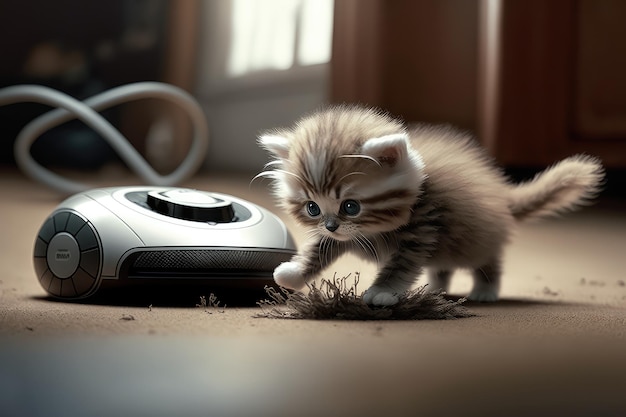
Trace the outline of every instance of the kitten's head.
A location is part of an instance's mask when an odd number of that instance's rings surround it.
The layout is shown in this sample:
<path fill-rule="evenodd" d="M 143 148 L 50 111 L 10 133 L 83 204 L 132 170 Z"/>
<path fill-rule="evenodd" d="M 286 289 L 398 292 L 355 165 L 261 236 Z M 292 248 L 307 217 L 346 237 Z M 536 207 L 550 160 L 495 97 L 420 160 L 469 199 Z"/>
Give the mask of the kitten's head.
<path fill-rule="evenodd" d="M 259 142 L 275 159 L 266 165 L 267 170 L 258 175 L 272 177 L 278 203 L 300 223 L 311 228 L 320 234 L 340 241 L 355 240 L 379 233 L 394 230 L 408 222 L 413 205 L 420 191 L 424 177 L 421 157 L 410 145 L 406 129 L 402 123 L 379 111 L 358 107 L 340 106 L 327 109 L 303 118 L 289 129 L 276 130 L 260 137 Z"/>

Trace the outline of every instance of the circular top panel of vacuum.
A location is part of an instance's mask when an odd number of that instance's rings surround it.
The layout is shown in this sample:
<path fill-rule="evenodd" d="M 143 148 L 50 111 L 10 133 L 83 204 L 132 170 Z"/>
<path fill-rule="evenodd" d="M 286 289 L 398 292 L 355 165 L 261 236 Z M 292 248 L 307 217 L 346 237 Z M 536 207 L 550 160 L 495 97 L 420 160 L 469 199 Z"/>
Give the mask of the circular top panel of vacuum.
<path fill-rule="evenodd" d="M 227 228 L 249 226 L 261 220 L 262 214 L 252 205 L 230 196 L 197 190 L 181 188 L 167 188 L 157 189 L 137 189 L 123 192 L 123 203 L 131 202 L 131 205 L 125 204 L 135 210 L 140 209 L 143 213 L 162 218 L 166 217 L 175 222 L 193 223 L 198 226 L 207 225 Z"/>
<path fill-rule="evenodd" d="M 201 222 L 228 223 L 236 220 L 235 212 L 233 205 L 230 201 L 213 196 L 208 193 L 195 190 L 185 189 L 175 189 L 161 192 L 153 191 L 147 193 L 147 203 L 154 210 L 164 215 L 180 219 Z"/>

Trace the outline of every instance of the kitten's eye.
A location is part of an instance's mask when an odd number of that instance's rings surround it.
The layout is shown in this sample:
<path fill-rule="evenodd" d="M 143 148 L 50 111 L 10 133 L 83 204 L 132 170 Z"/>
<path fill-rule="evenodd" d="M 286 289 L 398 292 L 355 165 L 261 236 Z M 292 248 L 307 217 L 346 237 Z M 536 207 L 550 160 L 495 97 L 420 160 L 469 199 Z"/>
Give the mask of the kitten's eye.
<path fill-rule="evenodd" d="M 342 212 L 350 216 L 355 216 L 359 214 L 361 208 L 359 202 L 354 200 L 346 200 L 342 203 L 341 208 Z"/>
<path fill-rule="evenodd" d="M 308 214 L 312 217 L 316 217 L 320 215 L 321 213 L 320 207 L 314 202 L 310 201 L 306 203 L 306 209 Z"/>

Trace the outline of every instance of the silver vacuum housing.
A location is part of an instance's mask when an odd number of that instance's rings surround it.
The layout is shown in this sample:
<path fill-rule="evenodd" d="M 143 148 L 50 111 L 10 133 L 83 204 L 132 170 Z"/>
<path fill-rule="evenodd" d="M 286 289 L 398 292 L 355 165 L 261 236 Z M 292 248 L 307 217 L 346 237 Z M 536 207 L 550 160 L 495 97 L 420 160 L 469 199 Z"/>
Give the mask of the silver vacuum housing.
<path fill-rule="evenodd" d="M 89 297 L 106 283 L 157 280 L 163 282 L 179 282 L 191 280 L 195 282 L 248 282 L 253 281 L 266 282 L 271 279 L 274 268 L 292 257 L 296 251 L 295 243 L 282 221 L 269 211 L 250 202 L 229 195 L 174 187 L 148 187 L 142 186 L 95 189 L 74 195 L 61 203 L 42 225 L 35 242 L 34 251 L 34 267 L 41 286 L 52 296 L 64 299 L 77 299 Z"/>

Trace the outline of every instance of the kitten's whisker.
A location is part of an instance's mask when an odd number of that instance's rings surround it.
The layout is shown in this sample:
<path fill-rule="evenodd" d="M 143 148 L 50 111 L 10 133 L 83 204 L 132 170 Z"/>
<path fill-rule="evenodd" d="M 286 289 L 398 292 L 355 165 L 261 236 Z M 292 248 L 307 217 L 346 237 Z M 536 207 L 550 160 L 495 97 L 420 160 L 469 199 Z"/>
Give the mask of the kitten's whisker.
<path fill-rule="evenodd" d="M 318 261 L 320 264 L 321 265 L 323 264 L 322 255 L 324 251 L 324 237 L 322 237 L 319 244 L 318 249 Z"/>
<path fill-rule="evenodd" d="M 371 252 L 365 243 L 366 242 L 363 242 L 360 236 L 355 236 L 355 239 L 365 254 L 371 256 L 372 254 Z"/>
<path fill-rule="evenodd" d="M 371 246 L 370 248 L 369 241 L 361 234 L 356 234 L 352 236 L 353 240 L 353 242 L 356 242 L 360 248 L 364 253 L 366 255 L 374 257 L 378 261 L 375 251 L 373 252 Z"/>
<path fill-rule="evenodd" d="M 339 156 L 339 158 L 356 158 L 368 160 L 373 162 L 379 166 L 380 167 L 381 165 L 379 161 L 372 157 L 367 155 L 357 154 L 347 154 Z"/>
<path fill-rule="evenodd" d="M 304 184 L 306 183 L 303 178 L 296 174 L 285 170 L 279 169 L 275 169 L 271 171 L 268 172 L 274 172 L 292 176 L 293 177 L 299 181 L 300 183 Z"/>
<path fill-rule="evenodd" d="M 351 172 L 353 173 L 349 173 L 341 177 L 337 182 L 338 183 L 340 183 L 346 178 L 353 175 L 367 175 L 366 173 L 362 172 Z"/>
<path fill-rule="evenodd" d="M 333 252 L 335 249 L 335 240 L 329 237 L 327 239 L 329 248 L 326 254 L 326 265 L 328 265 L 333 262 L 334 256 Z"/>
<path fill-rule="evenodd" d="M 385 245 L 386 251 L 387 253 L 391 253 L 392 252 L 391 245 L 390 236 L 396 236 L 385 233 L 384 233 L 380 236 L 382 236 L 383 242 Z M 396 241 L 396 247 L 397 245 L 397 239 L 395 239 Z"/>
<path fill-rule="evenodd" d="M 328 243 L 328 249 L 326 252 L 326 265 L 330 265 L 333 259 L 333 251 L 334 247 L 333 243 L 334 243 L 332 239 L 330 238 L 326 238 L 326 240 Z"/>
<path fill-rule="evenodd" d="M 361 249 L 365 251 L 365 249 L 361 241 L 360 240 L 359 236 L 355 235 L 354 237 L 353 235 L 353 243 L 359 244 L 358 245 Z"/>
<path fill-rule="evenodd" d="M 328 264 L 328 254 L 327 256 L 328 248 L 328 240 L 327 236 L 322 236 L 319 247 L 318 259 L 322 267 Z"/>
<path fill-rule="evenodd" d="M 486 282 L 491 283 L 491 281 L 492 281 L 490 276 L 481 266 L 478 270 L 483 276 L 484 277 Z"/>
<path fill-rule="evenodd" d="M 285 162 L 282 160 L 278 159 L 269 162 L 264 165 L 264 169 L 266 169 L 276 165 L 281 165 Z"/>
<path fill-rule="evenodd" d="M 365 234 L 360 233 L 360 238 L 363 242 L 363 244 L 367 247 L 367 251 L 376 259 L 377 264 L 379 264 L 380 260 L 377 252 L 376 247 L 372 241 L 364 235 Z"/>
<path fill-rule="evenodd" d="M 261 178 L 266 177 L 276 180 L 278 179 L 278 176 L 276 175 L 276 171 L 272 170 L 268 171 L 263 171 L 258 174 L 251 179 L 250 183 L 254 182 L 257 179 Z"/>
<path fill-rule="evenodd" d="M 326 253 L 326 265 L 330 265 L 333 261 L 335 257 L 334 251 L 338 249 L 336 245 L 336 241 L 333 239 L 329 237 L 327 237 L 328 245 L 328 250 Z"/>

